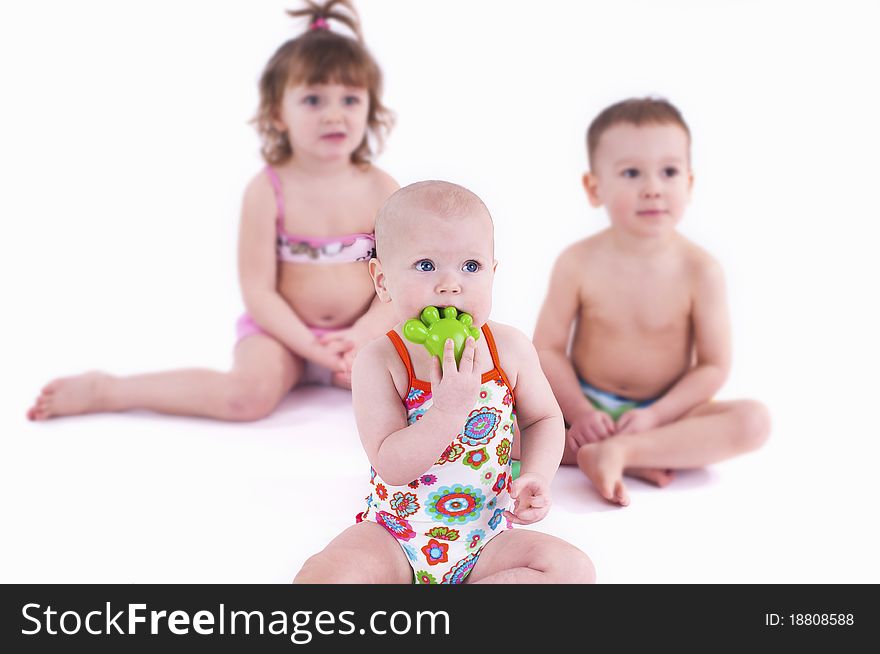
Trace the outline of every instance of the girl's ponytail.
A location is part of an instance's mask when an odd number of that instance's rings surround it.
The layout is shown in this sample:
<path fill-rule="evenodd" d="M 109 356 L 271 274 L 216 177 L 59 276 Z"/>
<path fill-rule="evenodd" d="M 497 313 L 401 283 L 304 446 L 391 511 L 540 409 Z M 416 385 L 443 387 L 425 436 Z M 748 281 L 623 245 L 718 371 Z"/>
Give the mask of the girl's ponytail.
<path fill-rule="evenodd" d="M 312 0 L 305 0 L 307 6 L 303 9 L 286 11 L 291 16 L 296 17 L 309 16 L 309 30 L 322 29 L 330 29 L 329 21 L 334 20 L 343 24 L 351 31 L 359 42 L 364 43 L 360 27 L 359 15 L 349 0 L 327 0 L 323 4 Z"/>

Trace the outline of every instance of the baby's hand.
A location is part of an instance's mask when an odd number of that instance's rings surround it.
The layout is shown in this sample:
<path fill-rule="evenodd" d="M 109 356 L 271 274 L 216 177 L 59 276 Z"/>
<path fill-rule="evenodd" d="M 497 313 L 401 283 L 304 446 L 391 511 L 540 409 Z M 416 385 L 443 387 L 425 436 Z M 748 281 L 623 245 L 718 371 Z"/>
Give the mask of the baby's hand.
<path fill-rule="evenodd" d="M 601 441 L 615 434 L 617 430 L 614 422 L 608 414 L 598 410 L 591 409 L 579 415 L 573 420 L 567 433 L 567 445 L 575 452 L 583 445 Z"/>
<path fill-rule="evenodd" d="M 616 432 L 619 434 L 630 434 L 643 432 L 659 426 L 659 419 L 655 413 L 649 408 L 643 408 L 641 409 L 633 409 L 623 414 L 618 420 L 616 424 Z"/>
<path fill-rule="evenodd" d="M 443 350 L 442 373 L 440 361 L 435 357 L 431 357 L 431 379 L 433 407 L 443 412 L 462 417 L 462 422 L 475 403 L 481 383 L 481 362 L 476 350 L 475 338 L 467 337 L 458 368 L 454 355 L 454 344 L 452 339 L 447 339 Z"/>
<path fill-rule="evenodd" d="M 526 525 L 539 521 L 545 517 L 548 513 L 552 502 L 549 485 L 546 479 L 537 473 L 530 472 L 522 475 L 511 483 L 509 493 L 515 501 L 513 511 L 505 511 L 504 515 L 516 524 Z"/>

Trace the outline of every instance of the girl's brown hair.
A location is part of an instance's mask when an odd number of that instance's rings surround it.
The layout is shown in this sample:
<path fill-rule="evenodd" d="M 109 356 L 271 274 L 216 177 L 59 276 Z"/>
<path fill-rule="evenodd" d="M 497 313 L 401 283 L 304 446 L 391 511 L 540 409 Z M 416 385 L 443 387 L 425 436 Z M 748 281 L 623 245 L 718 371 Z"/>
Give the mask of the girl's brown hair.
<path fill-rule="evenodd" d="M 294 17 L 309 16 L 309 28 L 305 33 L 284 43 L 269 60 L 260 78 L 259 87 L 260 102 L 257 114 L 253 120 L 262 141 L 261 152 L 268 164 L 276 165 L 285 162 L 294 154 L 287 134 L 276 129 L 275 124 L 285 91 L 290 85 L 337 83 L 367 89 L 369 98 L 367 131 L 362 142 L 351 156 L 351 162 L 361 165 L 369 164 L 374 154 L 370 142 L 371 137 L 375 142 L 377 150 L 381 150 L 384 139 L 393 124 L 393 114 L 381 103 L 382 83 L 382 72 L 363 42 L 358 16 L 349 0 L 327 0 L 323 3 L 305 0 L 307 7 L 286 13 Z M 329 30 L 330 20 L 340 22 L 352 31 L 354 38 Z"/>

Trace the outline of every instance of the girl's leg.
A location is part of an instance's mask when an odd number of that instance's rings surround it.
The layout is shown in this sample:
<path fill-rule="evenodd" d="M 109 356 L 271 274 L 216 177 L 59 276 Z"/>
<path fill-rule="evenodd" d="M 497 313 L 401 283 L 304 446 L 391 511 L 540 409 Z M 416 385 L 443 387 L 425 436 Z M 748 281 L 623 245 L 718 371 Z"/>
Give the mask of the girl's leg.
<path fill-rule="evenodd" d="M 477 563 L 464 583 L 595 583 L 595 569 L 588 556 L 570 543 L 544 533 L 523 529 L 512 529 L 501 533 L 486 544 L 480 554 Z"/>
<path fill-rule="evenodd" d="M 351 390 L 351 373 L 349 372 L 344 373 L 334 372 L 331 378 L 331 384 L 336 387 L 341 388 L 348 390 Z"/>
<path fill-rule="evenodd" d="M 267 416 L 301 377 L 304 367 L 302 359 L 294 355 L 283 345 L 266 335 L 258 334 L 245 337 L 236 345 L 233 368 L 228 372 L 199 369 L 185 369 L 121 377 L 95 372 L 52 381 L 44 389 L 27 415 L 32 420 L 41 420 L 59 416 L 144 409 L 166 414 L 206 417 L 234 421 L 251 421 Z"/>
<path fill-rule="evenodd" d="M 628 504 L 629 499 L 622 481 L 623 470 L 632 467 L 645 467 L 667 469 L 681 469 L 696 468 L 715 463 L 758 448 L 766 441 L 770 431 L 770 419 L 766 408 L 756 401 L 743 400 L 730 402 L 713 402 L 700 405 L 675 422 L 642 433 L 613 436 L 599 443 L 586 445 L 580 448 L 577 454 L 577 463 L 606 499 L 624 505 Z"/>
<path fill-rule="evenodd" d="M 365 521 L 348 528 L 333 540 L 319 553 L 309 558 L 296 576 L 293 583 L 341 583 L 372 584 L 389 583 L 412 584 L 414 577 L 406 555 L 393 536 L 377 523 Z"/>

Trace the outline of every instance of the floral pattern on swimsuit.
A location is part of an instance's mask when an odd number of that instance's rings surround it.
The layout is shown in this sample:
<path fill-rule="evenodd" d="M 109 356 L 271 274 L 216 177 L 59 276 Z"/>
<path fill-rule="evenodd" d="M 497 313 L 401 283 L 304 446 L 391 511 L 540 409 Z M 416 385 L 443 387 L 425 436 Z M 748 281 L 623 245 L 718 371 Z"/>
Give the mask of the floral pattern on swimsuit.
<path fill-rule="evenodd" d="M 477 401 L 458 434 L 454 435 L 433 466 L 418 478 L 403 486 L 388 485 L 371 467 L 370 492 L 366 499 L 367 507 L 356 519 L 377 522 L 397 539 L 413 570 L 415 583 L 438 584 L 462 583 L 476 564 L 483 547 L 493 538 L 512 526 L 503 514 L 513 504 L 508 492 L 511 478 L 510 455 L 516 429 L 513 393 L 500 366 L 494 341 L 487 325 L 483 329 L 495 367 L 483 377 Z M 429 383 L 415 379 L 407 350 L 398 334 L 392 331 L 388 334 L 410 374 L 410 387 L 403 401 L 407 411 L 408 424 L 412 424 L 429 410 L 433 402 Z"/>

